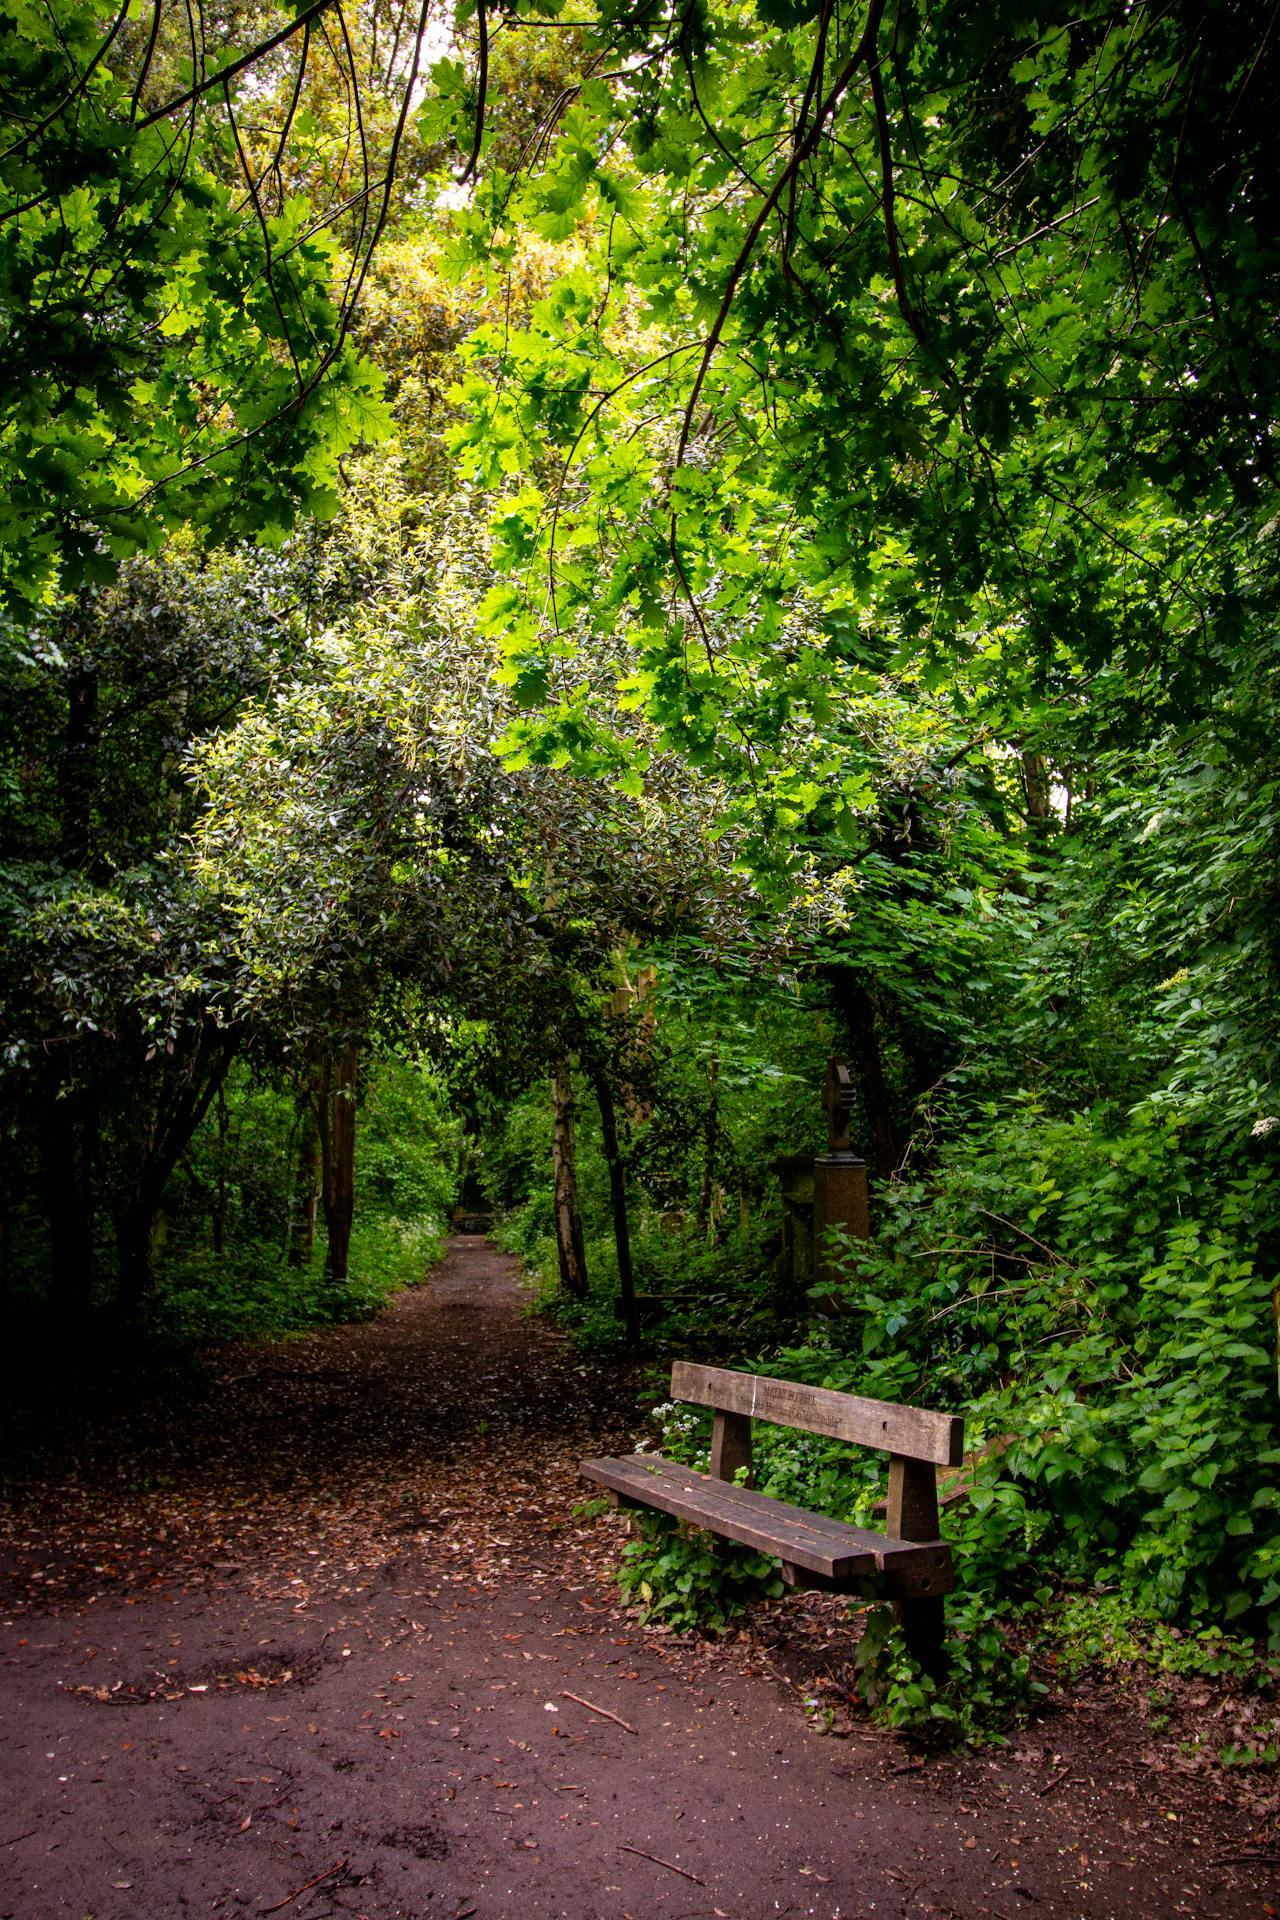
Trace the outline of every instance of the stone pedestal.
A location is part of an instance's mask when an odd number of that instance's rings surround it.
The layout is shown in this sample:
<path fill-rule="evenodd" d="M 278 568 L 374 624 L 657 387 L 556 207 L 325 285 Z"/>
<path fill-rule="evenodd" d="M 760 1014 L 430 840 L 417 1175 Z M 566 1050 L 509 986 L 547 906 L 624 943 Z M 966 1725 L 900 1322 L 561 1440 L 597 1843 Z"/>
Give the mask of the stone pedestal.
<path fill-rule="evenodd" d="M 824 1235 L 834 1227 L 853 1239 L 870 1237 L 867 1166 L 849 1145 L 849 1129 L 855 1093 L 845 1064 L 834 1057 L 829 1062 L 822 1103 L 828 1120 L 828 1152 L 811 1160 L 803 1155 L 785 1155 L 773 1162 L 773 1169 L 781 1178 L 784 1206 L 783 1237 L 784 1276 L 791 1285 L 802 1287 L 839 1281 L 841 1275 L 824 1246 Z M 834 1296 L 822 1303 L 822 1311 L 840 1311 L 839 1299 Z"/>
<path fill-rule="evenodd" d="M 838 1228 L 851 1237 L 869 1238 L 868 1180 L 866 1163 L 849 1149 L 836 1149 L 814 1159 L 814 1234 L 816 1277 L 819 1282 L 836 1281 L 840 1275 L 828 1256 L 823 1236 L 830 1228 Z"/>

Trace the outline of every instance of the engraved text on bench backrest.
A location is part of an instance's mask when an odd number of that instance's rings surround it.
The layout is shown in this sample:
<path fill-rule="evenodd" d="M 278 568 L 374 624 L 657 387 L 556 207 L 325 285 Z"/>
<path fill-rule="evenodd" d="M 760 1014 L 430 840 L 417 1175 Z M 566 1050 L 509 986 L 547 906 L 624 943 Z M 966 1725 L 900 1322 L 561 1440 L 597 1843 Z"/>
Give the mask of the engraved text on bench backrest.
<path fill-rule="evenodd" d="M 816 1433 L 941 1466 L 959 1466 L 963 1456 L 963 1420 L 956 1416 L 882 1402 L 764 1377 L 679 1361 L 673 1366 L 671 1390 L 674 1399 Z"/>

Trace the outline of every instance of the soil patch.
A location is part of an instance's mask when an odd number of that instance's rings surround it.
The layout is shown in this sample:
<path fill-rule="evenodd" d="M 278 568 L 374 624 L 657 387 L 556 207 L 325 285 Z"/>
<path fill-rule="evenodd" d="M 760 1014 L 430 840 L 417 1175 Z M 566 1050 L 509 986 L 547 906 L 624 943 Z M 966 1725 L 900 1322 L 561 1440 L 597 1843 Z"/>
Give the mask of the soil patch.
<path fill-rule="evenodd" d="M 65 1422 L 44 1473 L 11 1490 L 0 1520 L 2 1739 L 0 1758 L 0 1917 L 144 1920 L 195 1912 L 414 1920 L 815 1916 L 1059 1920 L 1272 1915 L 1280 1846 L 1265 1789 L 1204 1773 L 1124 1695 L 1083 1688 L 1010 1749 L 922 1764 L 901 1742 L 836 1713 L 844 1737 L 819 1730 L 843 1696 L 851 1633 L 840 1604 L 813 1594 L 764 1610 L 746 1634 L 719 1646 L 641 1631 L 613 1598 L 618 1524 L 582 1517 L 578 1457 L 631 1446 L 638 1427 L 634 1375 L 580 1357 L 546 1325 L 525 1318 L 513 1263 L 476 1238 L 457 1237 L 436 1276 L 371 1323 L 268 1346 L 222 1349 L 198 1389 Z"/>

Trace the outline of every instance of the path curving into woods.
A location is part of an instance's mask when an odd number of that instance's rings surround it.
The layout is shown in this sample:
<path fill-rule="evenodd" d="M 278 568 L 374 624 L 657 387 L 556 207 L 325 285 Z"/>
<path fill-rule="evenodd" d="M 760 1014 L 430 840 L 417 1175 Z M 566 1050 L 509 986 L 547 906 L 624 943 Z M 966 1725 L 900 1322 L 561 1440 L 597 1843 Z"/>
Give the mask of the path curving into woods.
<path fill-rule="evenodd" d="M 1075 1920 L 1263 1917 L 1277 1908 L 1275 1799 L 1248 1781 L 1227 1791 L 1147 1727 L 1138 1702 L 1084 1692 L 1003 1751 L 919 1764 L 903 1744 L 856 1721 L 841 1738 L 812 1729 L 802 1699 L 840 1701 L 852 1644 L 838 1601 L 811 1594 L 765 1609 L 749 1634 L 719 1647 L 642 1632 L 616 1604 L 610 1578 L 618 1524 L 579 1515 L 578 1457 L 630 1446 L 639 1425 L 634 1376 L 579 1356 L 547 1325 L 525 1317 L 514 1263 L 480 1240 L 456 1239 L 438 1273 L 368 1324 L 215 1355 L 206 1379 L 142 1407 L 93 1408 L 66 1424 L 40 1475 L 9 1488 L 0 1521 L 0 1917 L 163 1920 L 189 1913 L 421 1920 L 674 1920 L 678 1916 Z"/>

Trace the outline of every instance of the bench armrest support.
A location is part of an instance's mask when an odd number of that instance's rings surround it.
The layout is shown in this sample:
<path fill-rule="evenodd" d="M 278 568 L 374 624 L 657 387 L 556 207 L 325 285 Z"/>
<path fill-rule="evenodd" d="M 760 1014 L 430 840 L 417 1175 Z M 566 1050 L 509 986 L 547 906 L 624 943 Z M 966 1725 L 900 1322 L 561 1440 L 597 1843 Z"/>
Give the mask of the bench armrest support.
<path fill-rule="evenodd" d="M 745 1414 L 718 1411 L 714 1418 L 710 1459 L 710 1475 L 720 1480 L 735 1481 L 740 1470 L 746 1468 L 745 1485 L 754 1486 L 751 1419 Z"/>
<path fill-rule="evenodd" d="M 935 1465 L 895 1454 L 890 1459 L 886 1527 L 887 1534 L 893 1538 L 922 1541 L 938 1539 L 940 1530 Z"/>

